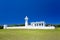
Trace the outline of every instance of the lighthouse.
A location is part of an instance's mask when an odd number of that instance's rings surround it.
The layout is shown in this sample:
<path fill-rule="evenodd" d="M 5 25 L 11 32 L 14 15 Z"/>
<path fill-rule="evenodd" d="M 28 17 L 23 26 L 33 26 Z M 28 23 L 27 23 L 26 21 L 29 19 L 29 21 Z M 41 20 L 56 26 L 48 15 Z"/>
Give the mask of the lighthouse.
<path fill-rule="evenodd" d="M 25 25 L 27 28 L 28 24 L 28 17 L 26 15 L 25 20 Z"/>

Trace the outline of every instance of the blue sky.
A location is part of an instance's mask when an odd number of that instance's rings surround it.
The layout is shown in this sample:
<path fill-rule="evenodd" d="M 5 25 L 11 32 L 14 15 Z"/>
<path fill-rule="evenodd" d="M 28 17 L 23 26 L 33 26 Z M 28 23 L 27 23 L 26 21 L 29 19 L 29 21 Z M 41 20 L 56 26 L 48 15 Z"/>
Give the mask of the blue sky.
<path fill-rule="evenodd" d="M 29 22 L 32 22 L 35 21 L 33 22 L 38 21 L 44 21 L 49 24 L 49 23 L 52 24 L 60 24 L 60 1 L 58 0 L 0 0 L 0 24 L 19 24 L 24 23 L 24 17 L 27 16 L 29 17 Z"/>

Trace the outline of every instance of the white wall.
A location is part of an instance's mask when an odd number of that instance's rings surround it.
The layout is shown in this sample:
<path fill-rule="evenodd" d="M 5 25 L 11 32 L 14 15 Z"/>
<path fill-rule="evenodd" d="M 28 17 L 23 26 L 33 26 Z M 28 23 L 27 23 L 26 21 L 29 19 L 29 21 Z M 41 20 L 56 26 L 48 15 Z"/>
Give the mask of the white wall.
<path fill-rule="evenodd" d="M 20 26 L 18 27 L 7 27 L 4 29 L 55 29 L 55 27 L 49 27 L 51 26 L 47 27 L 37 27 L 27 26 L 29 27 L 22 26 L 24 27 Z"/>

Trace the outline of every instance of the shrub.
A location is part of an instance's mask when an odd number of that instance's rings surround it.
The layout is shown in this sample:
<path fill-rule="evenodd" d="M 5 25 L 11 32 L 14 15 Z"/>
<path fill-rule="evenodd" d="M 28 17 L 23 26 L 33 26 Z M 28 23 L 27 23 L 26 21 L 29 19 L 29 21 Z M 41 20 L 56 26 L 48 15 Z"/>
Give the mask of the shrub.
<path fill-rule="evenodd" d="M 3 26 L 0 26 L 0 29 L 3 29 Z"/>

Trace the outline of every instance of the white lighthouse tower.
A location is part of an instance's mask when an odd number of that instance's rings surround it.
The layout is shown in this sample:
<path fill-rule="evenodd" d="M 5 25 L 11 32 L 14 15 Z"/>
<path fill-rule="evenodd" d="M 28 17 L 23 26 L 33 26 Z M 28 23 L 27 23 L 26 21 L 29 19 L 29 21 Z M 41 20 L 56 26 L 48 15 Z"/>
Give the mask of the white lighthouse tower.
<path fill-rule="evenodd" d="M 25 25 L 27 28 L 28 24 L 28 17 L 26 15 L 25 20 Z"/>

